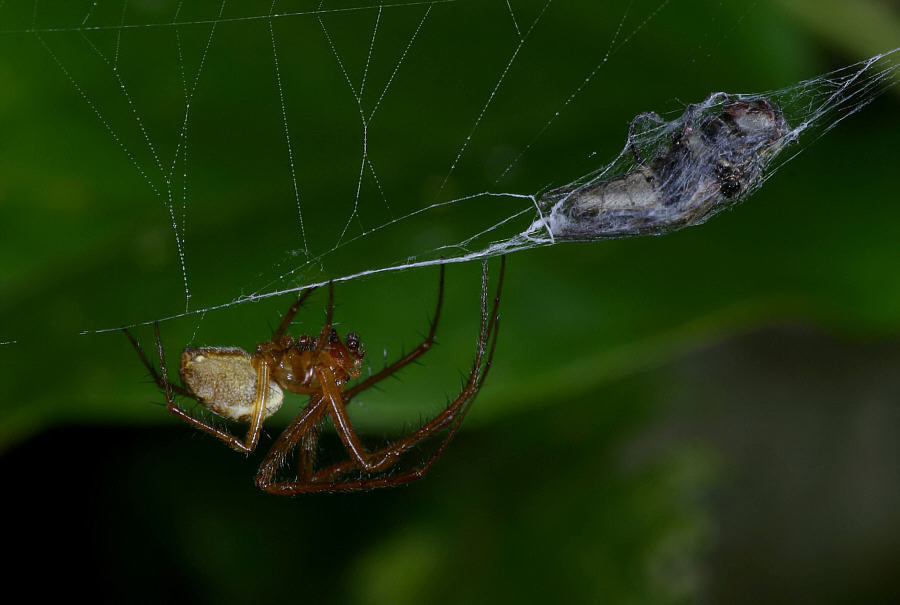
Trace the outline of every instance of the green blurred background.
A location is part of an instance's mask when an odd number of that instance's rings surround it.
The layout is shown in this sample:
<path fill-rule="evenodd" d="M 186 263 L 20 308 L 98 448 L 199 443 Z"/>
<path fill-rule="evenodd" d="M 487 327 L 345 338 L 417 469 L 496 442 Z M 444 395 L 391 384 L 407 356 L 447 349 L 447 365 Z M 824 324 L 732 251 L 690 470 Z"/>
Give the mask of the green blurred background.
<path fill-rule="evenodd" d="M 514 200 L 474 200 L 394 224 L 390 222 L 428 204 L 489 190 L 528 193 L 569 182 L 615 157 L 632 115 L 649 109 L 672 115 L 712 91 L 755 92 L 777 89 L 900 45 L 900 8 L 886 0 L 762 0 L 756 3 L 555 1 L 548 6 L 501 81 L 499 76 L 544 2 L 506 0 L 434 4 L 395 76 L 391 75 L 428 7 L 419 5 L 327 13 L 321 26 L 312 15 L 248 20 L 268 13 L 271 2 L 227 4 L 205 53 L 218 1 L 180 7 L 179 26 L 130 27 L 172 22 L 178 2 L 120 2 L 5 2 L 0 9 L 0 264 L 1 452 L 11 531 L 7 542 L 26 572 L 53 573 L 63 590 L 89 587 L 100 600 L 245 602 L 251 599 L 364 603 L 550 601 L 632 603 L 891 602 L 899 596 L 900 532 L 900 341 L 898 88 L 893 89 L 798 154 L 747 203 L 703 225 L 658 238 L 561 245 L 514 254 L 509 260 L 495 368 L 458 437 L 424 480 L 399 489 L 281 499 L 256 492 L 251 481 L 261 454 L 244 458 L 166 415 L 157 392 L 122 334 L 93 332 L 175 315 L 190 310 L 390 264 L 466 237 L 521 208 Z M 438 347 L 417 366 L 353 406 L 353 420 L 371 436 L 395 434 L 440 410 L 470 363 L 478 324 L 478 262 L 451 266 Z M 436 288 L 436 269 L 423 269 L 356 280 L 337 286 L 337 319 L 365 341 L 372 370 L 410 348 L 427 328 Z M 169 320 L 160 325 L 172 368 L 186 343 L 251 346 L 266 336 L 292 298 L 289 294 Z M 345 239 L 384 224 L 384 228 L 306 265 L 282 124 L 281 94 L 286 102 L 308 248 L 315 254 L 331 250 L 352 214 L 362 147 L 359 112 L 344 73 L 371 109 L 390 80 L 366 138 L 379 183 L 367 177 Z M 183 274 L 158 162 L 168 168 L 178 147 L 188 94 L 187 163 L 176 161 L 171 186 L 186 270 Z M 304 402 L 295 396 L 269 424 L 263 448 Z M 314 298 L 296 330 L 315 331 L 322 322 L 322 298 Z M 495 85 L 498 89 L 449 179 L 442 182 Z M 317 3 L 284 1 L 276 12 L 308 11 Z M 564 101 L 599 64 L 598 72 L 569 104 Z M 273 31 L 283 87 L 274 84 Z M 503 169 L 528 146 L 516 167 L 498 182 Z M 145 325 L 134 332 L 148 346 L 153 332 Z"/>

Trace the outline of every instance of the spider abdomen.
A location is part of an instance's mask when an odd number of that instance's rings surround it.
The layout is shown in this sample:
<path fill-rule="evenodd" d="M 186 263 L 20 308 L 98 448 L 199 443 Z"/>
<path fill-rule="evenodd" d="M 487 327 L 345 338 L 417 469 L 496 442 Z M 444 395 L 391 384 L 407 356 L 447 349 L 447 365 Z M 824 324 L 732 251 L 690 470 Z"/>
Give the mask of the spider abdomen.
<path fill-rule="evenodd" d="M 180 369 L 181 378 L 185 386 L 196 395 L 199 401 L 211 411 L 221 416 L 240 422 L 249 422 L 252 415 L 256 392 L 257 372 L 252 363 L 251 355 L 239 347 L 202 347 L 185 349 L 182 354 Z M 283 392 L 275 380 L 269 380 L 264 413 L 264 418 L 271 416 L 282 406 Z"/>

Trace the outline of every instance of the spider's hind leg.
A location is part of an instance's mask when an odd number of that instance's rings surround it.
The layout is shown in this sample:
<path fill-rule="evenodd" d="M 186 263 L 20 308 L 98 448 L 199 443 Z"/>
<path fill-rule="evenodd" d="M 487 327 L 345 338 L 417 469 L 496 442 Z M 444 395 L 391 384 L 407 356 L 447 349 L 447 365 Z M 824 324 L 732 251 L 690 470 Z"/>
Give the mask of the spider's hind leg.
<path fill-rule="evenodd" d="M 161 340 L 158 322 L 154 326 L 156 343 L 159 360 L 159 372 L 156 371 L 145 355 L 135 339 L 127 329 L 122 329 L 134 347 L 143 363 L 160 389 L 164 391 L 169 412 L 196 427 L 219 438 L 232 448 L 243 453 L 249 453 L 254 450 L 258 441 L 265 409 L 265 402 L 268 392 L 268 367 L 263 363 L 257 364 L 256 394 L 248 433 L 243 441 L 216 426 L 190 415 L 174 402 L 173 392 L 193 399 L 202 405 L 203 403 L 194 393 L 182 386 L 170 382 L 168 378 L 168 369 Z"/>
<path fill-rule="evenodd" d="M 127 328 L 121 328 L 134 348 L 142 362 L 148 371 L 152 379 L 161 390 L 166 390 L 167 378 L 165 381 L 146 357 L 139 344 Z M 169 383 L 169 387 L 174 393 L 196 399 L 194 395 L 182 386 Z M 166 375 L 165 366 L 165 362 L 162 356 L 160 356 L 160 367 L 162 372 Z M 156 329 L 156 334 L 157 342 L 159 342 L 159 333 L 157 324 Z"/>

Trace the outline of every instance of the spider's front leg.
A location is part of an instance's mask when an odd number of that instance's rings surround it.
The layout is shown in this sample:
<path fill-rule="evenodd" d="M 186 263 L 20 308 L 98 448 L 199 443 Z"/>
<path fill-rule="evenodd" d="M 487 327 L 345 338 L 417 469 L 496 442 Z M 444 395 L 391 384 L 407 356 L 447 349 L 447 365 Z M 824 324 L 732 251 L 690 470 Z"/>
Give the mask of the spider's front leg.
<path fill-rule="evenodd" d="M 402 357 L 371 376 L 343 392 L 342 398 L 345 404 L 350 402 L 353 397 L 382 380 L 392 375 L 430 350 L 434 343 L 439 319 L 441 314 L 444 290 L 445 272 L 445 266 L 441 264 L 439 275 L 439 287 L 435 312 L 430 324 L 429 332 L 423 341 L 411 351 Z"/>
<path fill-rule="evenodd" d="M 459 428 L 475 397 L 480 390 L 492 362 L 498 334 L 499 318 L 494 315 L 486 338 L 490 338 L 491 344 L 479 373 L 475 370 L 460 395 L 439 415 L 410 435 L 371 453 L 371 457 L 381 461 L 382 470 L 389 468 L 409 449 L 450 426 L 449 430 L 433 453 L 419 465 L 398 474 L 387 476 L 376 476 L 358 479 L 342 479 L 345 475 L 354 469 L 354 461 L 347 461 L 333 465 L 316 473 L 307 481 L 272 485 L 266 490 L 272 493 L 285 494 L 307 493 L 325 491 L 359 491 L 401 485 L 422 478 L 430 469 L 452 440 Z M 480 367 L 481 359 L 477 356 L 475 367 Z"/>
<path fill-rule="evenodd" d="M 273 334 L 271 342 L 278 344 L 290 326 L 296 314 L 302 306 L 306 299 L 316 288 L 312 287 L 303 291 L 295 302 L 289 307 L 282 320 L 279 326 Z"/>
<path fill-rule="evenodd" d="M 505 270 L 505 255 L 501 260 L 496 294 L 489 315 L 487 308 L 487 262 L 483 263 L 481 307 L 482 311 L 478 345 L 470 373 L 460 394 L 439 414 L 409 435 L 385 447 L 370 453 L 362 452 L 356 455 L 348 444 L 355 436 L 342 402 L 335 402 L 332 407 L 333 415 L 343 411 L 341 415 L 346 421 L 346 427 L 335 418 L 335 425 L 351 456 L 351 461 L 335 465 L 316 474 L 312 479 L 319 483 L 318 487 L 333 490 L 355 490 L 397 485 L 420 478 L 425 474 L 447 446 L 457 431 L 472 402 L 480 390 L 491 366 L 496 344 L 499 325 L 499 306 Z M 446 429 L 449 425 L 451 428 L 435 452 L 423 463 L 417 467 L 395 476 L 332 482 L 351 469 L 349 463 L 354 462 L 366 472 L 377 473 L 391 467 L 406 452 L 424 440 Z"/>
<path fill-rule="evenodd" d="M 362 470 L 370 473 L 377 472 L 391 465 L 397 459 L 391 452 L 368 452 L 362 444 L 351 422 L 346 409 L 346 403 L 342 397 L 340 388 L 336 383 L 333 376 L 327 369 L 319 371 L 322 387 L 322 391 L 336 430 L 352 461 Z"/>

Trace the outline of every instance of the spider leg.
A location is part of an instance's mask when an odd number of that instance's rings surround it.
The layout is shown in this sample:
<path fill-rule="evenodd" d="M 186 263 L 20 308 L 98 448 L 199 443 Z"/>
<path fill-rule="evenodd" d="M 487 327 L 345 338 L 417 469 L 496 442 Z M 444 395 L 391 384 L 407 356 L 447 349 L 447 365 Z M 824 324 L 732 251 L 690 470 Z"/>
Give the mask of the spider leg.
<path fill-rule="evenodd" d="M 136 351 L 143 364 L 144 364 L 153 380 L 161 390 L 165 390 L 167 379 L 165 382 L 163 379 L 146 357 L 136 340 L 127 328 L 121 328 Z M 196 399 L 194 395 L 182 386 L 178 385 L 170 384 L 171 390 L 181 395 Z M 157 339 L 158 337 L 158 329 L 157 331 Z"/>
<path fill-rule="evenodd" d="M 634 133 L 636 126 L 640 120 L 649 120 L 663 125 L 665 122 L 661 116 L 655 112 L 645 112 L 637 115 L 631 121 L 628 132 L 628 146 L 634 158 L 637 165 L 642 165 L 645 161 L 641 158 L 639 150 L 634 140 Z"/>
<path fill-rule="evenodd" d="M 164 391 L 169 412 L 196 427 L 221 439 L 231 448 L 244 453 L 249 453 L 254 450 L 258 441 L 264 416 L 265 402 L 268 392 L 268 366 L 264 363 L 257 364 L 256 368 L 257 374 L 256 391 L 250 425 L 247 435 L 243 441 L 223 430 L 195 417 L 178 407 L 174 401 L 173 392 L 186 396 L 198 401 L 197 397 L 184 387 L 172 384 L 168 378 L 168 371 L 159 331 L 159 326 L 156 322 L 154 326 L 160 372 L 155 371 L 140 348 L 136 341 L 127 329 L 123 329 L 156 383 Z"/>
<path fill-rule="evenodd" d="M 415 432 L 390 448 L 381 455 L 367 452 L 360 441 L 350 420 L 346 408 L 346 401 L 342 398 L 341 393 L 329 371 L 321 371 L 321 383 L 335 427 L 352 460 L 364 471 L 370 473 L 381 471 L 395 463 L 403 452 L 429 434 L 444 427 L 451 417 L 450 411 L 458 410 L 468 396 L 467 392 L 475 386 L 488 337 L 488 328 L 486 303 L 487 297 L 487 261 L 483 264 L 482 287 L 482 314 L 479 344 L 475 361 L 463 394 L 440 414 Z M 407 443 L 406 447 L 400 447 L 399 443 Z"/>
<path fill-rule="evenodd" d="M 363 449 L 351 426 L 341 403 L 326 395 L 337 428 L 341 438 L 351 455 L 351 459 L 328 467 L 315 473 L 306 480 L 300 478 L 292 482 L 271 483 L 259 486 L 267 491 L 279 494 L 293 494 L 318 491 L 350 491 L 397 485 L 423 477 L 447 446 L 457 431 L 474 398 L 480 390 L 492 362 L 497 340 L 499 321 L 498 310 L 505 266 L 505 258 L 503 258 L 495 297 L 489 321 L 487 311 L 487 268 L 485 263 L 482 284 L 482 316 L 478 347 L 471 371 L 464 387 L 458 397 L 433 419 L 406 437 L 378 450 L 368 453 Z M 401 455 L 425 439 L 452 424 L 452 428 L 429 458 L 417 467 L 398 475 L 386 477 L 373 477 L 356 480 L 340 480 L 341 476 L 358 468 L 370 474 L 383 471 L 395 464 Z"/>
<path fill-rule="evenodd" d="M 269 389 L 269 365 L 260 359 L 255 363 L 257 372 L 256 383 L 256 391 L 250 423 L 247 434 L 243 443 L 232 437 L 235 443 L 229 442 L 232 447 L 237 450 L 246 453 L 252 452 L 257 446 L 265 416 L 265 405 Z"/>
<path fill-rule="evenodd" d="M 276 343 L 282 338 L 290 326 L 296 314 L 303 304 L 306 299 L 317 288 L 313 287 L 305 290 L 301 293 L 296 301 L 289 307 L 282 320 L 279 326 L 274 333 L 271 340 Z"/>
<path fill-rule="evenodd" d="M 313 423 L 309 429 L 302 434 L 299 445 L 299 451 L 297 463 L 297 477 L 300 482 L 309 481 L 315 471 L 316 456 L 317 452 L 320 433 L 320 423 Z"/>
<path fill-rule="evenodd" d="M 406 437 L 386 447 L 371 453 L 370 457 L 379 460 L 374 471 L 383 470 L 393 464 L 406 451 L 428 437 L 452 424 L 452 428 L 439 447 L 423 465 L 406 473 L 394 477 L 378 478 L 359 481 L 361 487 L 353 487 L 348 489 L 365 489 L 378 486 L 383 481 L 387 481 L 386 485 L 402 483 L 422 476 L 446 447 L 457 431 L 474 398 L 480 390 L 490 368 L 496 344 L 499 324 L 498 309 L 506 258 L 502 258 L 498 287 L 489 321 L 487 317 L 486 264 L 482 287 L 482 320 L 478 347 L 473 365 L 465 386 L 458 397 L 434 418 Z M 490 345 L 485 356 L 488 340 Z M 484 368 L 480 367 L 484 358 Z"/>
<path fill-rule="evenodd" d="M 272 491 L 269 487 L 273 485 L 275 475 L 287 457 L 297 444 L 301 443 L 301 459 L 298 463 L 298 469 L 310 467 L 314 461 L 305 462 L 302 458 L 307 453 L 305 446 L 310 445 L 306 440 L 308 434 L 313 433 L 317 435 L 317 426 L 327 409 L 321 396 L 315 394 L 303 410 L 280 435 L 267 454 L 260 466 L 256 478 L 256 483 L 259 488 L 268 491 Z"/>
<path fill-rule="evenodd" d="M 353 397 L 382 380 L 392 375 L 431 349 L 434 342 L 438 321 L 441 313 L 444 289 L 445 265 L 440 265 L 438 296 L 435 312 L 430 324 L 429 332 L 426 337 L 418 346 L 398 360 L 387 366 L 375 374 L 344 391 L 342 396 L 345 404 L 350 402 Z"/>
<path fill-rule="evenodd" d="M 329 341 L 332 330 L 334 289 L 333 282 L 329 282 L 329 295 L 325 322 L 318 338 L 316 346 L 312 354 L 314 359 L 318 358 L 325 346 Z M 314 367 L 310 366 L 310 373 Z"/>
<path fill-rule="evenodd" d="M 298 488 L 289 484 L 278 485 L 282 489 L 272 492 L 286 494 L 322 491 L 358 491 L 399 485 L 422 478 L 427 473 L 449 444 L 458 430 L 465 415 L 471 407 L 471 403 L 481 386 L 490 366 L 497 340 L 497 330 L 492 335 L 491 347 L 487 357 L 476 388 L 462 401 L 456 402 L 446 409 L 454 408 L 456 415 L 449 420 L 452 427 L 435 451 L 421 465 L 396 475 L 367 478 L 363 479 L 338 481 L 340 477 L 354 468 L 347 462 L 332 466 L 313 476 L 307 484 Z M 446 423 L 434 423 L 424 431 L 421 430 L 410 436 L 373 453 L 374 456 L 383 455 L 402 449 L 399 454 L 444 427 Z M 493 325 L 499 326 L 499 319 Z"/>
<path fill-rule="evenodd" d="M 318 426 L 322 416 L 330 409 L 324 397 L 314 395 L 304 410 L 283 432 L 267 454 L 258 471 L 256 482 L 261 489 L 274 493 L 284 493 L 280 486 L 285 485 L 305 484 L 313 479 L 314 473 L 315 452 L 318 444 Z M 429 350 L 433 344 L 442 306 L 444 287 L 445 266 L 441 265 L 440 269 L 438 295 L 435 313 L 430 325 L 430 330 L 424 341 L 409 353 L 372 376 L 344 392 L 342 397 L 344 405 L 355 395 L 391 375 Z M 275 484 L 274 479 L 276 473 L 292 450 L 299 446 L 298 465 L 298 480 L 287 484 Z M 332 308 L 332 288 L 330 287 L 329 303 L 325 327 L 319 337 L 319 342 L 323 342 L 330 331 Z M 355 463 L 349 461 L 349 468 L 355 468 Z M 359 445 L 358 451 L 363 448 Z"/>
<path fill-rule="evenodd" d="M 353 461 L 358 467 L 367 472 L 377 472 L 385 462 L 384 458 L 380 459 L 366 451 L 359 438 L 349 418 L 344 401 L 341 396 L 341 392 L 329 370 L 320 370 L 320 379 L 325 400 L 328 404 L 328 410 L 332 418 L 338 434 Z"/>

